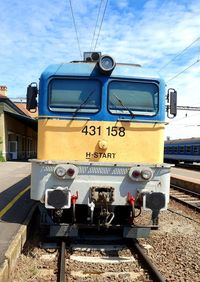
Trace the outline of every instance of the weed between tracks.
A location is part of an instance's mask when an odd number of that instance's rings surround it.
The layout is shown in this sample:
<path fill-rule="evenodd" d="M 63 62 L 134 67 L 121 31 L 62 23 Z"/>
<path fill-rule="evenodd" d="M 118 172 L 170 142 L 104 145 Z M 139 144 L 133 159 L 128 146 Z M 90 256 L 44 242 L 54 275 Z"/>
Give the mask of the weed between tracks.
<path fill-rule="evenodd" d="M 46 250 L 38 248 L 39 244 L 39 240 L 36 236 L 36 238 L 27 242 L 24 247 L 23 251 L 18 260 L 14 272 L 13 271 L 11 281 L 14 282 L 45 282 L 56 281 L 56 273 L 54 273 L 53 269 L 55 269 L 55 266 L 57 262 L 57 251 L 54 251 L 54 254 L 53 259 L 49 260 L 43 260 L 42 258 L 45 254 L 53 254 L 52 250 L 48 253 L 48 250 Z"/>

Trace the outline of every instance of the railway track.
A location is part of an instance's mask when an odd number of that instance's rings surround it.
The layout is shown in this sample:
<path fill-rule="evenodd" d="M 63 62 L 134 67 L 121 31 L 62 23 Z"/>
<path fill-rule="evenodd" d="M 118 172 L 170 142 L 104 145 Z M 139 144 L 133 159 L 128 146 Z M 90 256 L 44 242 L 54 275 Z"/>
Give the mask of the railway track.
<path fill-rule="evenodd" d="M 172 185 L 171 183 L 170 192 L 170 198 L 183 204 L 186 205 L 191 208 L 196 210 L 196 211 L 200 212 L 200 194 L 186 189 L 176 185 Z"/>
<path fill-rule="evenodd" d="M 92 239 L 87 236 L 81 240 L 72 242 L 66 241 L 52 244 L 46 243 L 41 248 L 40 241 L 40 237 L 37 231 L 38 229 L 34 227 L 33 237 L 29 238 L 17 263 L 16 267 L 11 274 L 11 281 L 15 282 L 20 281 L 66 281 L 89 282 L 93 281 L 104 282 L 108 281 L 123 282 L 135 281 L 139 282 L 158 281 L 166 281 L 160 274 L 154 276 L 153 271 L 147 266 L 149 259 L 143 259 L 137 251 L 137 241 L 130 240 L 124 241 L 114 238 L 115 232 L 110 240 L 106 239 L 102 240 L 100 233 Z M 167 281 L 199 281 L 199 265 L 198 261 L 199 237 L 199 214 L 192 211 L 188 213 L 193 220 L 188 221 L 188 217 L 184 216 L 187 209 L 174 201 L 169 205 L 173 209 L 162 214 L 162 226 L 160 231 L 154 233 L 147 239 L 138 240 L 143 250 L 160 269 L 165 277 Z M 177 205 L 181 209 L 180 214 L 176 212 Z"/>
<path fill-rule="evenodd" d="M 67 248 L 65 242 L 61 242 L 61 246 L 58 251 L 58 255 L 57 281 L 61 282 L 70 281 L 137 281 L 155 281 L 162 282 L 166 280 L 152 263 L 146 254 L 143 247 L 135 240 L 130 240 L 125 242 L 121 241 L 116 241 L 116 244 L 110 237 L 108 242 L 98 241 L 96 237 L 92 240 L 85 240 L 70 244 Z"/>

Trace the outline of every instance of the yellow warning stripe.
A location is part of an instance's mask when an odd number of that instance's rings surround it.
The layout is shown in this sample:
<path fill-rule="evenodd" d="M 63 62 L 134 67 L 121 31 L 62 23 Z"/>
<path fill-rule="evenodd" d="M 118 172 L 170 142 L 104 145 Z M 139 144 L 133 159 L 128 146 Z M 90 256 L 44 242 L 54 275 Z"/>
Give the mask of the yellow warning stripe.
<path fill-rule="evenodd" d="M 18 194 L 0 211 L 0 218 L 5 215 L 12 206 L 16 203 L 18 199 L 22 197 L 30 188 L 30 186 L 27 187 Z"/>

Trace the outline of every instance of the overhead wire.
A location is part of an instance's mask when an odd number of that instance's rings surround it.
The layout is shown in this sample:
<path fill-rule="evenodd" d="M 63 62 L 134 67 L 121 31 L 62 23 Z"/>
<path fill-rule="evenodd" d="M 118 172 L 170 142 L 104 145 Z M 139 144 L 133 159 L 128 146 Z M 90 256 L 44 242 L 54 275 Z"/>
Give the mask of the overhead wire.
<path fill-rule="evenodd" d="M 96 33 L 96 31 L 99 20 L 100 13 L 103 1 L 104 0 L 101 0 L 100 3 L 97 16 L 96 22 L 94 30 L 92 39 L 90 49 L 92 52 L 92 48 L 94 40 Z"/>
<path fill-rule="evenodd" d="M 187 120 L 193 117 L 200 115 L 200 113 L 196 113 L 194 114 L 189 116 L 185 116 L 180 118 L 176 118 L 176 119 L 170 121 L 169 124 L 169 125 L 178 126 L 178 124 L 174 124 L 174 123 L 179 121 L 182 120 L 187 119 Z"/>
<path fill-rule="evenodd" d="M 77 42 L 79 51 L 80 53 L 81 58 L 82 56 L 82 52 L 81 51 L 80 44 L 79 40 L 78 33 L 75 20 L 73 9 L 72 5 L 71 0 L 69 0 L 70 7 L 73 21 L 75 31 L 76 35 Z"/>
<path fill-rule="evenodd" d="M 185 119 L 189 120 L 189 119 L 200 115 L 200 112 L 195 112 L 195 113 L 190 115 L 190 116 L 187 115 L 182 117 L 171 120 L 170 119 L 169 125 L 172 126 L 176 127 L 181 126 L 185 127 L 190 126 L 200 126 L 199 124 L 188 125 L 184 124 L 183 125 L 179 124 L 173 124 L 175 123 Z M 196 106 L 200 105 L 199 103 L 195 103 L 195 104 L 190 105 L 192 106 Z M 189 111 L 185 110 L 183 110 L 187 112 Z"/>
<path fill-rule="evenodd" d="M 102 26 L 104 20 L 105 14 L 107 8 L 108 2 L 108 0 L 106 0 L 106 4 L 105 4 L 103 13 L 101 21 L 99 28 L 99 31 L 97 36 L 95 45 L 94 46 L 94 51 L 95 51 L 97 44 L 100 34 Z"/>
<path fill-rule="evenodd" d="M 170 125 L 174 127 L 172 128 L 176 127 L 180 128 L 181 126 L 181 128 L 188 127 L 199 127 L 200 125 L 198 124 L 175 124 L 177 125 L 174 124 Z"/>
<path fill-rule="evenodd" d="M 177 74 L 171 78 L 166 82 L 168 82 L 176 78 L 186 71 L 192 67 L 196 64 L 200 62 L 200 59 L 196 59 L 198 60 L 196 61 L 182 71 Z"/>
<path fill-rule="evenodd" d="M 198 41 L 200 40 L 200 37 L 197 38 L 185 48 L 180 52 L 175 55 L 171 60 L 159 69 L 159 72 L 165 68 L 172 62 L 177 58 L 180 56 L 193 45 Z"/>

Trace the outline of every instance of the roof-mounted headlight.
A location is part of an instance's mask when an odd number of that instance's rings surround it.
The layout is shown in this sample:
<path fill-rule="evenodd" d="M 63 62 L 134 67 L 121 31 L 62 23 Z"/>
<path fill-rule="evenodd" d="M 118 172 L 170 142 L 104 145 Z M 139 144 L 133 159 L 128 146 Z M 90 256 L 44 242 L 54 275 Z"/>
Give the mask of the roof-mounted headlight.
<path fill-rule="evenodd" d="M 100 57 L 99 62 L 99 66 L 101 71 L 106 74 L 111 73 L 115 67 L 116 64 L 114 60 L 111 56 L 105 55 L 104 55 Z"/>
<path fill-rule="evenodd" d="M 84 52 L 84 56 L 83 57 L 84 61 L 89 62 L 95 62 L 99 61 L 101 54 L 101 52 Z"/>

